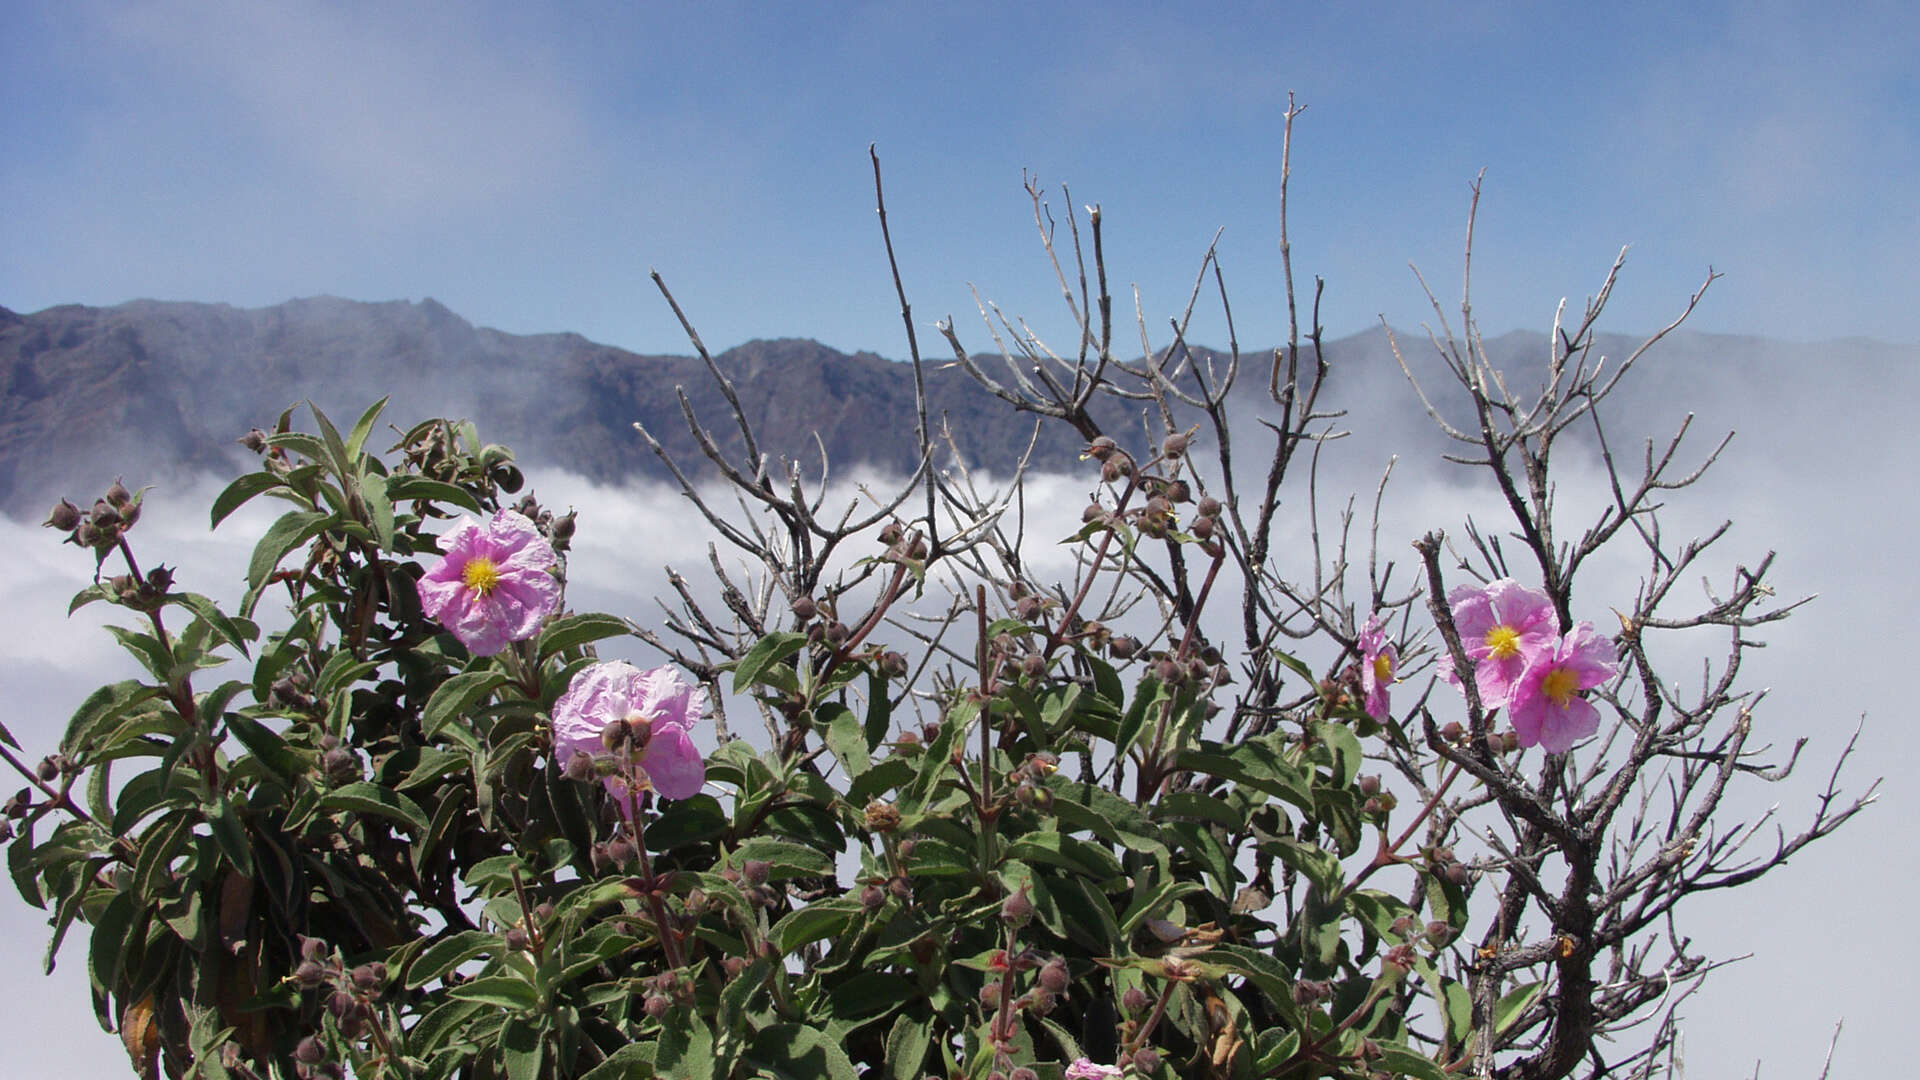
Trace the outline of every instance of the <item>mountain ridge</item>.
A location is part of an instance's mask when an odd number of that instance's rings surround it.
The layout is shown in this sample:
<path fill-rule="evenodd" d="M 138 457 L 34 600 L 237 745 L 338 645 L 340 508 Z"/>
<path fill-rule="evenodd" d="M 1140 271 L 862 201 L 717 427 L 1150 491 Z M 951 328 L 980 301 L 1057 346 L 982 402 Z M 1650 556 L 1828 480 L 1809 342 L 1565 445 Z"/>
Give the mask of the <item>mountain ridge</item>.
<path fill-rule="evenodd" d="M 602 483 L 667 473 L 630 425 L 640 421 L 697 480 L 714 473 L 684 421 L 680 393 L 732 461 L 741 461 L 741 440 L 722 391 L 698 356 L 633 353 L 568 331 L 521 335 L 474 325 L 433 298 L 371 302 L 316 295 L 256 309 L 187 301 L 136 300 L 106 308 L 67 303 L 24 315 L 0 306 L 0 506 L 16 514 L 40 511 L 59 495 L 81 496 L 120 472 L 143 483 L 142 470 L 231 472 L 251 467 L 233 440 L 252 426 L 267 426 L 288 406 L 310 399 L 336 417 L 352 417 L 377 397 L 393 396 L 389 417 L 398 424 L 438 415 L 472 417 L 487 439 L 512 445 L 525 462 L 563 466 Z M 713 357 L 731 380 L 763 451 L 816 471 L 821 447 L 837 473 L 856 466 L 902 474 L 916 467 L 912 367 L 871 352 L 844 353 L 809 338 L 774 338 L 746 341 Z M 1860 378 L 1869 393 L 1872 363 L 1915 361 L 1920 349 L 1877 342 L 1803 346 L 1746 336 L 1677 333 L 1659 348 L 1676 360 L 1648 376 L 1653 406 L 1712 396 L 1715 385 L 1790 383 L 1806 374 L 1811 356 L 1845 353 L 1871 362 L 1839 366 L 1838 377 Z M 1035 464 L 1052 469 L 1076 466 L 1082 437 L 1062 423 L 1046 423 L 1034 439 L 1031 417 L 1015 413 L 944 356 L 923 364 L 930 422 L 970 466 L 1005 475 L 1033 438 Z M 1327 352 L 1343 370 L 1326 399 L 1336 409 L 1401 395 L 1405 381 L 1381 327 L 1327 342 Z M 1523 363 L 1545 348 L 1545 334 L 1512 330 L 1486 342 L 1498 362 Z M 1095 414 L 1103 429 L 1118 435 L 1140 430 L 1141 404 L 1100 399 Z M 1401 346 L 1424 379 L 1441 373 L 1423 332 L 1401 335 Z M 1267 380 L 1242 373 L 1245 407 L 1260 408 Z M 1601 348 L 1622 356 L 1637 340 L 1608 335 Z M 1005 381 L 1007 369 L 998 356 L 979 358 L 989 376 Z M 1261 376 L 1270 349 L 1241 353 Z"/>

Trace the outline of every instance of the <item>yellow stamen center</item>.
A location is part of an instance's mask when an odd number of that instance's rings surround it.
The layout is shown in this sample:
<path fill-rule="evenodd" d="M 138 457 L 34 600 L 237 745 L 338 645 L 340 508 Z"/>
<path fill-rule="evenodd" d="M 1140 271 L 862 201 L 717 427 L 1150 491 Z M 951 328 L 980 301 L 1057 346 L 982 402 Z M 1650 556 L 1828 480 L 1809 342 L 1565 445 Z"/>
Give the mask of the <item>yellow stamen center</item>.
<path fill-rule="evenodd" d="M 1394 661 L 1391 654 L 1383 652 L 1374 658 L 1373 665 L 1376 681 L 1382 684 L 1391 683 L 1394 679 Z"/>
<path fill-rule="evenodd" d="M 488 595 L 498 586 L 501 576 L 497 565 L 489 558 L 482 556 L 467 560 L 462 573 L 465 585 L 470 589 L 484 596 Z"/>
<path fill-rule="evenodd" d="M 1551 670 L 1544 679 L 1541 686 L 1542 693 L 1557 707 L 1566 708 L 1578 688 L 1579 679 L 1577 674 L 1569 668 L 1559 667 Z"/>
<path fill-rule="evenodd" d="M 1519 655 L 1520 633 L 1510 625 L 1502 624 L 1488 631 L 1484 639 L 1492 657 L 1504 660 Z"/>

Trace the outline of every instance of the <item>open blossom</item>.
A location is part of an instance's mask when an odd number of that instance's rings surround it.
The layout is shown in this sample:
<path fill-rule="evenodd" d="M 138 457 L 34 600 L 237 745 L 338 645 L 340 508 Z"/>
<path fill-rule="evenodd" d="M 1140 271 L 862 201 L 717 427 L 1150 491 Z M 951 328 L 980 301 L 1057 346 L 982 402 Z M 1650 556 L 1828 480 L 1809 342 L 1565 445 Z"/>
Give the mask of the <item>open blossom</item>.
<path fill-rule="evenodd" d="M 1095 1064 L 1089 1058 L 1081 1057 L 1068 1065 L 1063 1075 L 1066 1080 L 1116 1080 L 1124 1075 L 1122 1070 L 1115 1066 Z"/>
<path fill-rule="evenodd" d="M 684 799 L 698 793 L 704 782 L 705 761 L 689 735 L 692 724 L 704 714 L 708 703 L 705 689 L 684 680 L 676 669 L 663 667 L 642 671 L 622 661 L 596 663 L 578 672 L 551 710 L 555 753 L 559 765 L 566 769 L 576 755 L 586 755 L 609 790 L 624 807 L 630 793 L 651 789 L 668 798 Z"/>
<path fill-rule="evenodd" d="M 531 520 L 516 512 L 503 509 L 485 526 L 466 516 L 438 540 L 444 555 L 417 583 L 424 613 L 447 627 L 474 655 L 493 656 L 512 642 L 528 639 L 538 633 L 542 620 L 557 609 L 561 600 L 561 585 L 549 570 L 559 562 L 556 554 Z"/>
<path fill-rule="evenodd" d="M 1513 701 L 1516 686 L 1532 654 L 1551 647 L 1558 634 L 1557 618 L 1550 600 L 1541 593 L 1525 587 L 1508 577 L 1491 582 L 1484 587 L 1467 585 L 1451 590 L 1448 597 L 1452 617 L 1466 655 L 1474 664 L 1473 676 L 1484 708 L 1500 708 Z M 1462 685 L 1449 653 L 1442 653 L 1438 666 L 1441 676 L 1456 687 Z"/>
<path fill-rule="evenodd" d="M 1578 694 L 1607 682 L 1617 671 L 1618 654 L 1614 643 L 1597 634 L 1590 623 L 1582 622 L 1548 648 L 1535 652 L 1516 685 L 1509 713 L 1521 747 L 1541 746 L 1550 753 L 1565 753 L 1579 740 L 1595 734 L 1601 721 L 1597 709 Z"/>
<path fill-rule="evenodd" d="M 1367 621 L 1360 633 L 1358 643 L 1362 653 L 1361 678 L 1366 713 L 1375 720 L 1385 720 L 1390 712 L 1389 686 L 1396 680 L 1397 650 L 1381 626 L 1379 617 L 1376 613 Z"/>

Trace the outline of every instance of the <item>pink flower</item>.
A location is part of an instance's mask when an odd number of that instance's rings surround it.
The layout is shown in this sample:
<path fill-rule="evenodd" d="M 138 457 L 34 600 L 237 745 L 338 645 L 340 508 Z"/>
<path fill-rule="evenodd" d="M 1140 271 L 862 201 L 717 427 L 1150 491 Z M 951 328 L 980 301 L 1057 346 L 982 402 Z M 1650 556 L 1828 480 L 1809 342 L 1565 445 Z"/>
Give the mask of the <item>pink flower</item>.
<path fill-rule="evenodd" d="M 1515 682 L 1510 714 L 1521 747 L 1541 746 L 1550 753 L 1565 753 L 1577 741 L 1592 735 L 1599 729 L 1600 717 L 1595 707 L 1577 694 L 1611 680 L 1617 670 L 1618 650 L 1612 642 L 1598 635 L 1590 623 L 1583 622 L 1548 648 L 1534 653 L 1520 679 Z"/>
<path fill-rule="evenodd" d="M 419 580 L 418 589 L 424 612 L 447 628 L 476 656 L 493 656 L 511 643 L 537 635 L 542 620 L 558 608 L 563 589 L 550 570 L 558 561 L 557 555 L 530 520 L 517 512 L 503 509 L 485 527 L 466 516 L 438 539 L 444 557 Z"/>
<path fill-rule="evenodd" d="M 1123 1076 L 1122 1070 L 1116 1066 L 1094 1064 L 1089 1058 L 1081 1057 L 1068 1065 L 1063 1075 L 1066 1080 L 1109 1080 Z"/>
<path fill-rule="evenodd" d="M 1367 714 L 1375 720 L 1385 720 L 1390 713 L 1389 686 L 1394 682 L 1397 663 L 1397 649 L 1387 637 L 1376 612 L 1361 630 L 1358 643 L 1362 653 L 1361 680 L 1365 698 L 1364 708 Z"/>
<path fill-rule="evenodd" d="M 692 725 L 707 709 L 706 689 L 685 681 L 676 670 L 665 666 L 644 672 L 623 661 L 597 663 L 579 671 L 551 710 L 556 760 L 573 775 L 583 766 L 569 766 L 575 756 L 586 755 L 592 767 L 587 775 L 602 774 L 606 787 L 624 807 L 630 791 L 654 790 L 664 797 L 682 800 L 698 793 L 704 783 L 704 759 L 688 734 Z"/>
<path fill-rule="evenodd" d="M 1482 587 L 1468 585 L 1455 588 L 1448 595 L 1453 620 L 1467 657 L 1475 662 L 1473 676 L 1484 708 L 1495 709 L 1511 703 L 1515 689 L 1532 653 L 1551 648 L 1559 629 L 1551 601 L 1542 594 L 1522 586 L 1510 578 L 1502 578 Z M 1456 687 L 1462 685 L 1449 653 L 1442 653 L 1438 666 L 1441 676 Z"/>

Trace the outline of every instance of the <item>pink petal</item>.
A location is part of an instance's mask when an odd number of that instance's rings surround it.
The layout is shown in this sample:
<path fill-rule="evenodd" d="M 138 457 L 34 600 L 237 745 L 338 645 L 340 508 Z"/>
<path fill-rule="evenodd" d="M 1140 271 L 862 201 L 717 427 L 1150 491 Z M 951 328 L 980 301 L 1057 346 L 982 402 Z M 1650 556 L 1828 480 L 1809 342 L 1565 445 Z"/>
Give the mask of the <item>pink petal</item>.
<path fill-rule="evenodd" d="M 699 792 L 704 783 L 704 761 L 698 749 L 682 727 L 669 726 L 656 728 L 639 764 L 653 786 L 663 797 L 677 799 L 689 798 Z"/>

